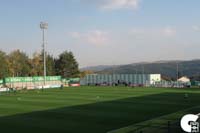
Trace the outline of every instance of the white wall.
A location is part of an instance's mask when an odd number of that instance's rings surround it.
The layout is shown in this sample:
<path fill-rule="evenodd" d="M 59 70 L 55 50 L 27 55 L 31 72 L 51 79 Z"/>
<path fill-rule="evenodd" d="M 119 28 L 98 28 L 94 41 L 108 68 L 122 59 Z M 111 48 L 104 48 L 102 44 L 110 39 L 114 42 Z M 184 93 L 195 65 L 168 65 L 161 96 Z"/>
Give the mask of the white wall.
<path fill-rule="evenodd" d="M 154 84 L 156 82 L 161 81 L 161 74 L 150 74 L 150 84 Z"/>

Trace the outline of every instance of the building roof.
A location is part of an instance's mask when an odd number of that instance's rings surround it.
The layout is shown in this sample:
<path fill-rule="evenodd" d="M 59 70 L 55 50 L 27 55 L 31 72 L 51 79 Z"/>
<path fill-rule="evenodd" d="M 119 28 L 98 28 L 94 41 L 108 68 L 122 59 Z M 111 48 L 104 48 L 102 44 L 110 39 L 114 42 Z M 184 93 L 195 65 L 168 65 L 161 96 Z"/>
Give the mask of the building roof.
<path fill-rule="evenodd" d="M 190 82 L 190 79 L 188 77 L 184 76 L 180 78 L 179 77 L 178 81 L 183 82 Z"/>

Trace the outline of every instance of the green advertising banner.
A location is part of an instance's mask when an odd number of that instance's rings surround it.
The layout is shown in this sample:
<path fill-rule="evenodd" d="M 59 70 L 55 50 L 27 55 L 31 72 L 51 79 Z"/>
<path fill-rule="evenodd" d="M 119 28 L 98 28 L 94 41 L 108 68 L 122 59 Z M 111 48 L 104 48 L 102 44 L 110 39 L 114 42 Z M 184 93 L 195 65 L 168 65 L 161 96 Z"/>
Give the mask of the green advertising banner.
<path fill-rule="evenodd" d="M 80 83 L 80 78 L 68 78 L 66 79 L 62 79 L 62 82 L 71 84 L 74 83 Z"/>
<path fill-rule="evenodd" d="M 24 82 L 39 82 L 44 81 L 44 77 L 42 76 L 39 76 L 35 77 L 11 77 L 5 78 L 5 83 L 9 83 Z M 61 80 L 61 76 L 47 76 L 46 79 L 46 81 L 60 81 Z"/>
<path fill-rule="evenodd" d="M 80 78 L 70 78 L 68 79 L 70 84 L 79 83 L 80 83 Z"/>

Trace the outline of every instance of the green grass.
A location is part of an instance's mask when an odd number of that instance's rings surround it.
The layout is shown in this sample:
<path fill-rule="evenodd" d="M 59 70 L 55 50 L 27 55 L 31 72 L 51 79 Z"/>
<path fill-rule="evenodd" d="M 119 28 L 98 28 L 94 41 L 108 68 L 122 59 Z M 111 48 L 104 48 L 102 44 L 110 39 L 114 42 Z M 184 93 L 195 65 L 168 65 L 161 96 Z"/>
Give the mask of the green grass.
<path fill-rule="evenodd" d="M 164 116 L 189 109 L 200 105 L 200 89 L 187 89 L 141 88 L 117 87 L 80 87 L 78 88 L 66 88 L 62 90 L 58 89 L 52 89 L 41 91 L 36 90 L 30 91 L 22 91 L 15 94 L 8 94 L 4 93 L 0 95 L 0 132 L 5 133 L 56 133 L 104 133 L 132 125 L 131 128 L 135 125 L 138 126 L 138 123 L 146 122 L 152 120 L 157 120 Z M 189 95 L 189 99 L 184 99 L 185 92 Z M 195 109 L 187 113 L 198 113 Z M 175 119 L 179 120 L 180 115 L 177 115 Z"/>

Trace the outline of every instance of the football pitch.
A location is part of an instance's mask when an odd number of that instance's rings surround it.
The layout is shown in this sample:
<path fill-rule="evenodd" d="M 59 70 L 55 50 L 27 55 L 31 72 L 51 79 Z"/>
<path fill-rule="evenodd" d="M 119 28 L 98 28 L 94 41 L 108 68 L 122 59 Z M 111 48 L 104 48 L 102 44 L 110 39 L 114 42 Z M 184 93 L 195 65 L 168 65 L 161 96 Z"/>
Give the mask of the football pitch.
<path fill-rule="evenodd" d="M 76 88 L 53 89 L 41 90 L 21 91 L 14 93 L 0 93 L 0 132 L 3 133 L 95 133 L 120 132 L 133 133 L 134 131 L 139 132 L 137 128 L 151 132 L 157 128 L 148 127 L 148 120 L 151 124 L 155 120 L 158 127 L 158 131 L 162 123 L 167 124 L 167 121 L 173 119 L 172 123 L 179 121 L 183 113 L 199 113 L 200 97 L 200 89 L 191 88 L 185 89 L 179 88 L 175 89 L 169 88 L 153 88 L 109 87 L 92 87 L 85 86 Z M 122 129 L 128 127 L 129 129 Z"/>

